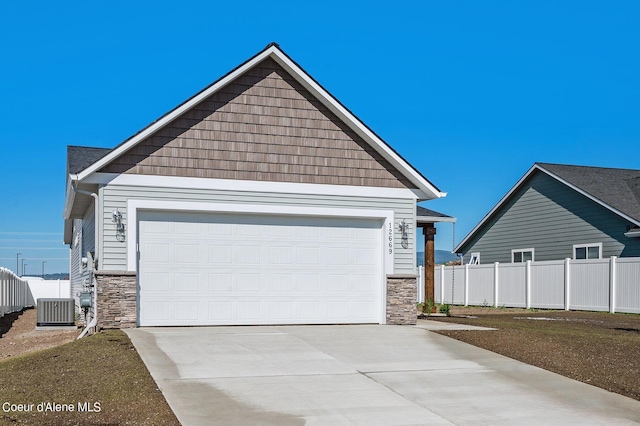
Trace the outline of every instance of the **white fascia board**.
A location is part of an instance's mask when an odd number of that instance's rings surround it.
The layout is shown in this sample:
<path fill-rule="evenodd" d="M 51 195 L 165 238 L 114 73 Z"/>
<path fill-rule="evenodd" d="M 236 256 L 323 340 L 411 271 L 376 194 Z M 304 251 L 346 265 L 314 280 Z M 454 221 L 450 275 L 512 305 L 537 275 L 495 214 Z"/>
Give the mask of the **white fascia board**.
<path fill-rule="evenodd" d="M 269 56 L 283 67 L 300 83 L 319 99 L 326 106 L 362 137 L 388 161 L 405 175 L 424 194 L 421 200 L 425 200 L 445 197 L 446 193 L 439 191 L 354 116 L 280 50 L 275 46 L 271 46 L 208 88 L 145 129 L 78 174 L 79 180 L 83 180 L 121 155 L 180 115 L 208 97 Z"/>
<path fill-rule="evenodd" d="M 458 250 L 481 228 L 484 224 L 510 197 L 523 183 L 535 170 L 542 170 L 537 164 L 534 164 L 518 181 L 508 192 L 483 218 L 469 233 L 454 249 L 453 252 L 458 254 Z"/>
<path fill-rule="evenodd" d="M 126 229 L 127 253 L 127 270 L 135 272 L 137 268 L 138 220 L 139 211 L 167 211 L 190 212 L 225 213 L 264 215 L 331 217 L 355 218 L 372 219 L 380 219 L 384 221 L 381 232 L 385 274 L 393 274 L 395 250 L 392 243 L 387 248 L 385 244 L 387 232 L 392 235 L 394 231 L 394 210 L 326 208 L 253 204 L 235 204 L 192 202 L 184 202 L 149 200 L 130 199 L 127 202 L 127 225 Z"/>
<path fill-rule="evenodd" d="M 94 173 L 83 182 L 102 185 L 122 185 L 146 187 L 157 187 L 187 189 L 198 189 L 221 190 L 239 192 L 254 192 L 277 193 L 322 195 L 350 196 L 403 199 L 419 199 L 422 194 L 418 191 L 405 188 L 386 188 L 358 186 L 315 184 L 262 181 L 198 178 L 165 176 L 141 175 L 109 173 Z"/>
<path fill-rule="evenodd" d="M 67 180 L 66 187 L 65 202 L 63 212 L 63 219 L 70 219 L 71 212 L 75 198 L 75 191 L 73 188 L 72 184 L 74 181 L 74 175 L 68 175 Z"/>
<path fill-rule="evenodd" d="M 444 222 L 453 223 L 457 222 L 457 219 L 453 217 L 449 217 L 429 216 L 416 216 L 416 223 L 437 223 Z"/>

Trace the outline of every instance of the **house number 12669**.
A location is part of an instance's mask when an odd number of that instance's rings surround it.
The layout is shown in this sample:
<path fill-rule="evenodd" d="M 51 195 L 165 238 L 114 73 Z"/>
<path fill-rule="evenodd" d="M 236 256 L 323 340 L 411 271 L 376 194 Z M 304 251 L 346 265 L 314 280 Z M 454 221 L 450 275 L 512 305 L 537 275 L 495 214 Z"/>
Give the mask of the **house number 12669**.
<path fill-rule="evenodd" d="M 393 227 L 391 223 L 389 223 L 388 232 L 388 250 L 389 254 L 392 254 L 393 252 Z"/>

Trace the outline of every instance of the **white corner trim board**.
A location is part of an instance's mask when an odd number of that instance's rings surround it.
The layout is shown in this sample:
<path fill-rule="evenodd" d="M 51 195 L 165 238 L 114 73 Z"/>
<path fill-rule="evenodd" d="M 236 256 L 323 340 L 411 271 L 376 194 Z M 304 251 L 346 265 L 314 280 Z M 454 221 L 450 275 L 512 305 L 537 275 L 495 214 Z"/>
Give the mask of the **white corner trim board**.
<path fill-rule="evenodd" d="M 127 271 L 137 272 L 138 216 L 140 211 L 165 211 L 211 213 L 236 213 L 241 214 L 322 217 L 380 219 L 384 221 L 382 229 L 382 241 L 386 242 L 383 246 L 383 262 L 385 274 L 394 274 L 394 210 L 343 209 L 339 208 L 327 208 L 241 204 L 205 203 L 128 199 L 127 208 L 128 225 L 126 229 L 127 253 Z"/>

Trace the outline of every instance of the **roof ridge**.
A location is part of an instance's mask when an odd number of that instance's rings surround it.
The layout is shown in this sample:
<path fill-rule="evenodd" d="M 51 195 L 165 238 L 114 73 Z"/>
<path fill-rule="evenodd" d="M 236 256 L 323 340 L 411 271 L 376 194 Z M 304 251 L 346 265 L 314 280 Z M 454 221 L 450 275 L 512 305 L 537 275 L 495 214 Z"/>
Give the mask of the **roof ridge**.
<path fill-rule="evenodd" d="M 560 163 L 553 163 L 537 162 L 534 164 L 543 167 L 546 166 L 554 166 L 567 167 L 587 169 L 591 169 L 614 170 L 618 170 L 633 171 L 640 172 L 640 169 L 623 168 L 611 167 L 596 166 L 584 165 L 564 164 Z"/>

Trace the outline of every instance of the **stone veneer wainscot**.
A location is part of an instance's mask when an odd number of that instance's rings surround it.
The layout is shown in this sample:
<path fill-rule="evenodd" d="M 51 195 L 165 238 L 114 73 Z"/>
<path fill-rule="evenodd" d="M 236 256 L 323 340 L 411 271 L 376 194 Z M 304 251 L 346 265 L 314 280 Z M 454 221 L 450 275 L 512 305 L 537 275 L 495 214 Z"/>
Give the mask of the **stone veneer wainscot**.
<path fill-rule="evenodd" d="M 417 294 L 416 275 L 406 274 L 398 274 L 396 275 L 387 275 L 387 293 L 386 320 L 387 324 L 394 325 L 414 325 L 417 321 L 417 306 L 416 308 Z"/>
<path fill-rule="evenodd" d="M 136 327 L 137 317 L 137 293 L 136 289 L 137 283 L 135 272 L 120 271 L 96 271 L 95 276 L 97 287 L 98 321 L 97 325 L 99 329 L 110 329 L 131 328 Z"/>
<path fill-rule="evenodd" d="M 98 295 L 98 327 L 102 329 L 127 328 L 136 327 L 137 316 L 136 287 L 136 272 L 110 271 L 100 271 L 95 273 Z M 417 321 L 417 311 L 416 304 L 417 296 L 416 275 L 387 275 L 387 288 L 386 323 L 392 325 L 414 325 Z"/>

